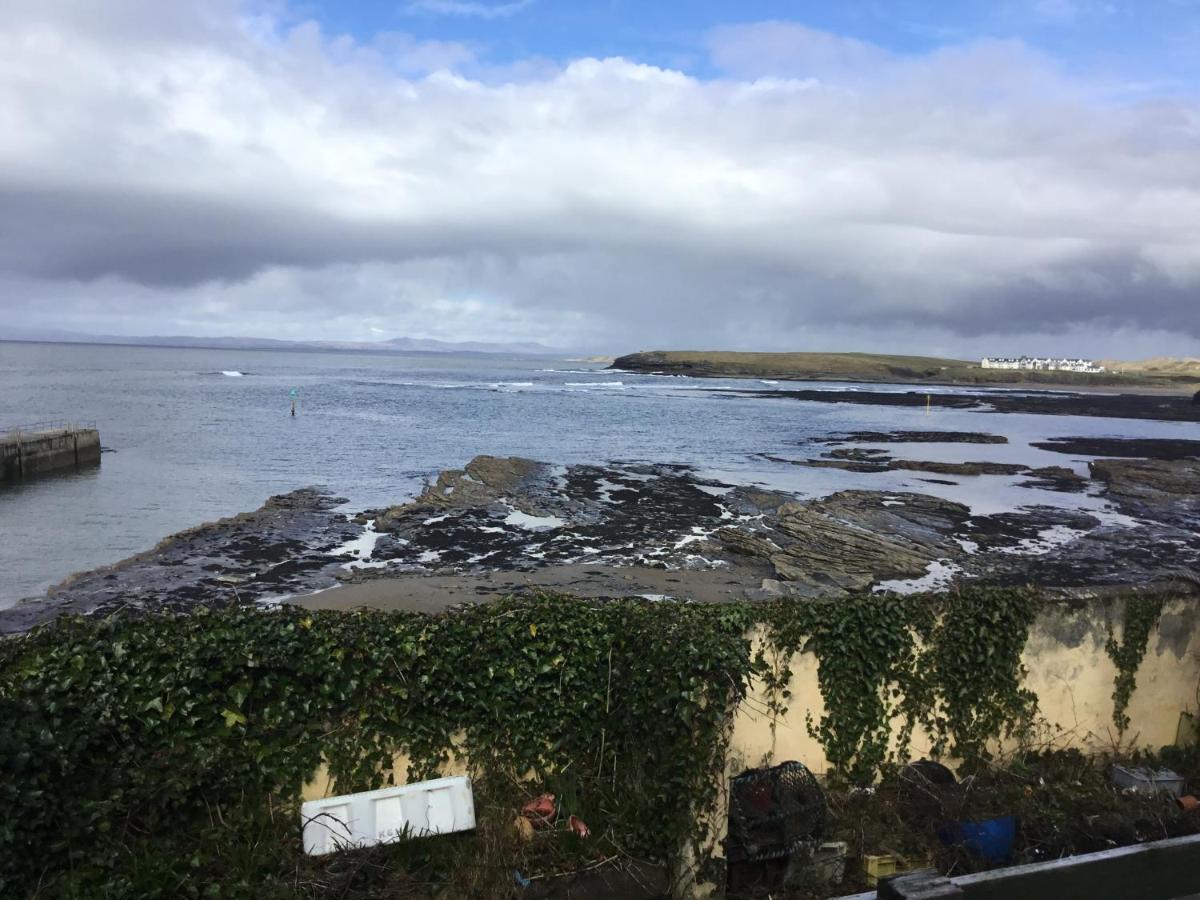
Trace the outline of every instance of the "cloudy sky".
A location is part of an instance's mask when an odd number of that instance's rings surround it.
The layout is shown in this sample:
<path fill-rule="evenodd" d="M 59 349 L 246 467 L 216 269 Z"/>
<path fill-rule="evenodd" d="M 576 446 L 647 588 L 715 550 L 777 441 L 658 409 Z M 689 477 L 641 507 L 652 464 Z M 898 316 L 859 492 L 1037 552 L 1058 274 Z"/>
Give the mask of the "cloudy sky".
<path fill-rule="evenodd" d="M 357 340 L 399 335 L 456 340 L 530 340 L 600 352 L 662 347 L 877 350 L 961 354 L 1059 351 L 1096 356 L 1200 354 L 1200 0 L 848 0 L 844 3 L 689 0 L 369 0 L 6 0 L 0 24 L 0 330 L 62 329 L 94 333 L 236 335 Z"/>

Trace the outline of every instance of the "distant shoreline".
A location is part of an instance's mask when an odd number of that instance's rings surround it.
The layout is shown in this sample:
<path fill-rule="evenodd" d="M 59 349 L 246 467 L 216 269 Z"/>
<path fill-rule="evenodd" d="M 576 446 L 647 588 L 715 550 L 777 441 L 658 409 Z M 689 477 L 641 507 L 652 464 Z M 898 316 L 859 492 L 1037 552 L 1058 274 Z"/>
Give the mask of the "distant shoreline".
<path fill-rule="evenodd" d="M 168 337 L 159 341 L 131 339 L 127 341 L 86 339 L 74 340 L 57 340 L 38 338 L 20 338 L 0 337 L 0 344 L 169 349 L 251 352 L 319 353 L 324 354 L 366 354 L 386 356 L 406 355 L 427 356 L 520 357 L 568 360 L 565 351 L 546 350 L 542 351 L 463 349 L 451 347 L 444 349 L 410 349 L 381 346 L 330 346 L 317 342 L 286 342 L 240 345 L 220 343 L 219 338 L 203 343 L 172 342 Z"/>
<path fill-rule="evenodd" d="M 861 353 L 764 353 L 721 351 L 645 351 L 617 357 L 609 369 L 641 374 L 682 375 L 700 378 L 731 378 L 818 382 L 851 382 L 940 386 L 995 387 L 1022 390 L 1068 389 L 1079 390 L 1129 389 L 1141 393 L 1191 393 L 1200 387 L 1200 377 L 1188 374 L 1134 375 L 1115 373 L 1085 373 L 1051 371 L 984 369 L 967 360 Z"/>
<path fill-rule="evenodd" d="M 230 347 L 219 344 L 159 343 L 124 343 L 116 341 L 48 341 L 37 338 L 11 337 L 0 337 L 0 343 L 39 344 L 48 347 L 126 347 L 149 350 L 215 350 L 222 353 L 228 351 L 236 353 L 287 353 L 362 354 L 373 356 L 523 356 L 531 358 L 573 361 L 557 353 L 516 352 L 512 350 L 412 350 L 381 348 L 372 349 L 345 347 Z"/>

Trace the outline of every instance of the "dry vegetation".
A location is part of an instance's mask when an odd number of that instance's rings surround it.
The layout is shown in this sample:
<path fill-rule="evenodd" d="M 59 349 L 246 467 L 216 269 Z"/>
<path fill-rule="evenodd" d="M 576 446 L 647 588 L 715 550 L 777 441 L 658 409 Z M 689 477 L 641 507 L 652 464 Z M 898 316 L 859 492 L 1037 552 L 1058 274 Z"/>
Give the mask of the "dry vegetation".
<path fill-rule="evenodd" d="M 1118 372 L 1154 376 L 1187 376 L 1200 379 L 1200 358 L 1153 357 L 1148 359 L 1135 361 L 1107 360 L 1101 361 L 1101 365 Z"/>

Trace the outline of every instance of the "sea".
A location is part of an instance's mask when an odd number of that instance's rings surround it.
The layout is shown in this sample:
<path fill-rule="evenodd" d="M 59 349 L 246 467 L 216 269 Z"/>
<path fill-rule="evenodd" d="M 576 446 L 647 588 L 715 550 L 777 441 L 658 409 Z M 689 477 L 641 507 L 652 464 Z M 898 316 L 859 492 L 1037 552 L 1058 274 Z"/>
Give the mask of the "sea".
<path fill-rule="evenodd" d="M 891 445 L 889 453 L 923 459 L 1016 461 L 1033 465 L 1070 465 L 1084 472 L 1088 460 L 1032 448 L 1030 442 L 1056 436 L 1190 437 L 1195 424 L 808 402 L 745 394 L 814 386 L 830 390 L 915 390 L 898 386 L 705 379 L 628 373 L 565 358 L 433 353 L 402 354 L 185 349 L 133 346 L 0 342 L 0 431 L 47 419 L 96 424 L 105 450 L 99 467 L 0 486 L 0 608 L 39 595 L 69 575 L 119 561 L 182 529 L 258 507 L 271 495 L 316 484 L 346 499 L 346 512 L 386 506 L 411 498 L 442 469 L 461 467 L 477 454 L 521 456 L 558 464 L 625 462 L 676 463 L 729 483 L 755 483 L 811 497 L 850 487 L 920 491 L 954 498 L 985 514 L 1043 502 L 1106 511 L 1101 497 L 1030 490 L 1010 476 L 922 479 L 919 473 L 862 474 L 794 466 L 788 460 L 815 456 L 829 448 L 821 440 L 847 431 L 964 430 L 1006 435 L 1005 445 L 935 444 Z"/>

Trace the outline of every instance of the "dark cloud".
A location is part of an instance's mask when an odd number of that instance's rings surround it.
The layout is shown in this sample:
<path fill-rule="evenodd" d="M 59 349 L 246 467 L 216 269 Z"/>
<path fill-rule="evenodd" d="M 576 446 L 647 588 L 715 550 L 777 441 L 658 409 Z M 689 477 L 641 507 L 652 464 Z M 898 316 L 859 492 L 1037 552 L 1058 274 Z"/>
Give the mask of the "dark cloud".
<path fill-rule="evenodd" d="M 191 4 L 113 1 L 102 24 L 93 3 L 19 1 L 0 29 L 0 310 L 11 323 L 65 327 L 152 332 L 195 330 L 358 338 L 383 330 L 439 337 L 529 339 L 573 345 L 886 346 L 909 340 L 913 350 L 967 353 L 1001 338 L 1025 346 L 1070 335 L 1081 353 L 1114 354 L 1118 344 L 1194 351 L 1200 340 L 1200 109 L 1177 95 L 1128 103 L 1100 83 L 1064 76 L 1052 61 L 1015 42 L 978 42 L 911 58 L 786 22 L 717 29 L 708 46 L 725 77 L 708 81 L 615 58 L 528 69 L 518 80 L 473 79 L 453 72 L 485 72 L 466 47 L 392 34 L 368 44 L 323 35 L 317 26 L 221 0 Z"/>

